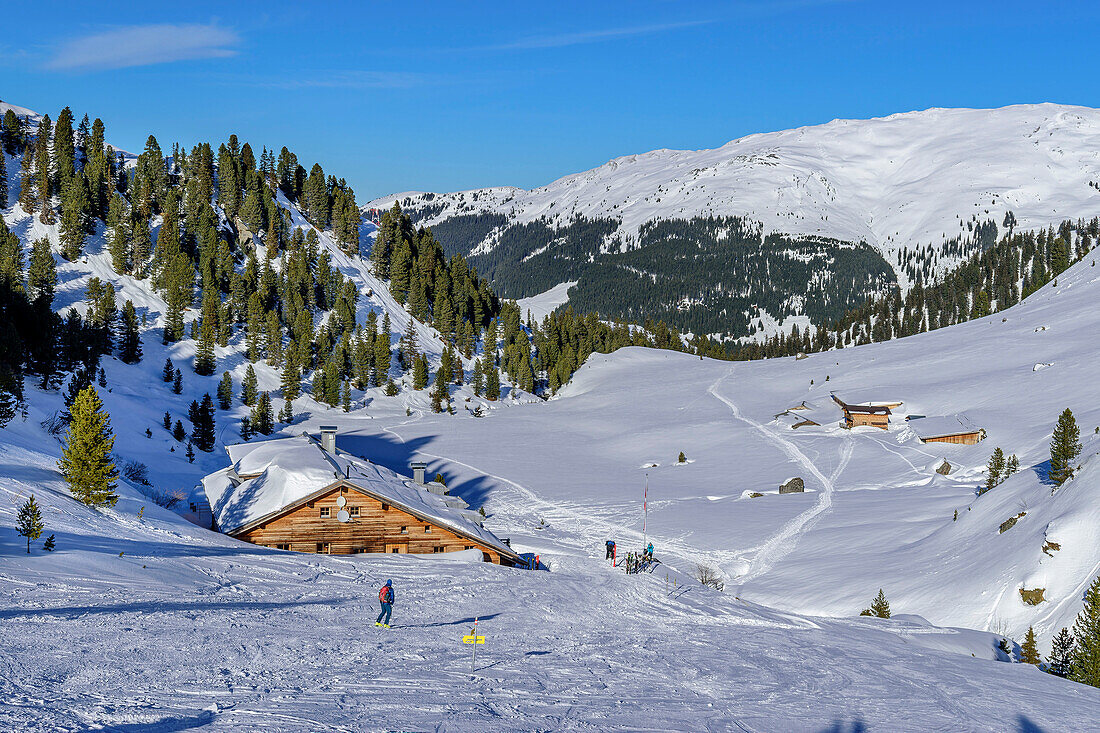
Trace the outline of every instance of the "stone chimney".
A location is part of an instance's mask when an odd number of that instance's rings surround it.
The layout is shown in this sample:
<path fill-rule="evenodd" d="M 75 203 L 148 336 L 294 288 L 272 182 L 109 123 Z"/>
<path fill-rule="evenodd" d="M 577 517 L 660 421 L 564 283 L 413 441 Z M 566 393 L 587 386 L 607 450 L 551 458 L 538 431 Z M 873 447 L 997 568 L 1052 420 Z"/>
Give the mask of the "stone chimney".
<path fill-rule="evenodd" d="M 321 435 L 321 446 L 328 454 L 335 456 L 336 452 L 336 440 L 337 426 L 325 426 L 323 425 L 319 427 Z"/>
<path fill-rule="evenodd" d="M 426 464 L 422 462 L 415 462 L 410 465 L 413 475 L 413 479 L 416 484 L 421 486 L 425 485 L 425 480 Z"/>

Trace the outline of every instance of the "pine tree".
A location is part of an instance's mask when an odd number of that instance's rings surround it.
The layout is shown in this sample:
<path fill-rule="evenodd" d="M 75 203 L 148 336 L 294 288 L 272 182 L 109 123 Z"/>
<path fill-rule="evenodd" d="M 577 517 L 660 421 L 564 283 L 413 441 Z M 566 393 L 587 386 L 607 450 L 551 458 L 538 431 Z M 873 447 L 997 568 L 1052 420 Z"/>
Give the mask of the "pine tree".
<path fill-rule="evenodd" d="M 870 606 L 871 615 L 881 618 L 890 618 L 891 612 L 889 604 L 881 588 Z"/>
<path fill-rule="evenodd" d="M 211 396 L 207 392 L 198 408 L 192 434 L 192 439 L 197 448 L 205 452 L 210 452 L 214 449 L 216 440 L 215 409 Z"/>
<path fill-rule="evenodd" d="M 240 431 L 240 435 L 244 441 L 248 441 L 253 437 L 254 433 L 252 429 L 251 419 L 248 415 L 241 418 Z"/>
<path fill-rule="evenodd" d="M 172 361 L 171 358 L 167 358 L 162 371 L 162 380 L 167 383 L 171 383 L 174 378 L 176 370 Z"/>
<path fill-rule="evenodd" d="M 301 374 L 296 357 L 288 354 L 281 377 L 281 389 L 284 400 L 288 401 L 292 401 L 300 395 L 300 386 Z"/>
<path fill-rule="evenodd" d="M 392 378 L 387 380 L 384 391 L 386 395 L 392 397 L 398 395 L 400 390 Z"/>
<path fill-rule="evenodd" d="M 34 300 L 47 306 L 52 305 L 56 285 L 58 280 L 55 261 L 52 254 L 49 239 L 41 238 L 33 242 L 27 271 L 28 287 L 28 295 Z"/>
<path fill-rule="evenodd" d="M 243 403 L 248 406 L 255 405 L 258 392 L 258 380 L 253 366 L 249 364 L 246 371 L 246 374 L 242 382 L 242 391 L 241 398 Z"/>
<path fill-rule="evenodd" d="M 140 362 L 142 358 L 142 349 L 136 312 L 132 301 L 127 300 L 123 307 L 121 315 L 121 334 L 119 342 L 119 359 L 125 363 L 131 364 Z"/>
<path fill-rule="evenodd" d="M 172 422 L 171 413 L 167 410 L 162 417 L 162 424 L 165 430 L 171 431 L 172 427 Z"/>
<path fill-rule="evenodd" d="M 1016 455 L 1012 454 L 1007 460 L 1004 478 L 1006 478 L 1017 472 L 1019 468 L 1019 462 Z"/>
<path fill-rule="evenodd" d="M 1020 661 L 1023 663 L 1037 665 L 1042 661 L 1038 651 L 1036 635 L 1033 628 L 1030 625 L 1021 648 L 1021 652 Z"/>
<path fill-rule="evenodd" d="M 485 365 L 485 386 L 484 393 L 487 400 L 494 401 L 500 398 L 501 392 L 500 376 L 496 367 L 491 364 L 491 355 Z"/>
<path fill-rule="evenodd" d="M 1074 643 L 1069 678 L 1074 681 L 1096 687 L 1100 687 L 1100 576 L 1098 576 L 1085 593 L 1084 607 L 1076 619 L 1073 630 Z"/>
<path fill-rule="evenodd" d="M 186 432 L 181 421 L 177 419 L 173 427 L 172 432 L 173 438 L 178 442 L 182 442 L 186 436 Z"/>
<path fill-rule="evenodd" d="M 342 385 L 341 400 L 342 409 L 345 413 L 351 411 L 351 396 L 350 383 L 348 380 L 344 380 Z"/>
<path fill-rule="evenodd" d="M 111 255 L 113 269 L 119 274 L 131 272 L 131 264 L 130 241 L 131 237 L 130 226 L 130 215 L 124 198 L 116 193 L 110 200 L 107 221 L 108 248 Z"/>
<path fill-rule="evenodd" d="M 78 394 L 71 409 L 72 420 L 69 426 L 62 457 L 58 462 L 59 469 L 67 482 L 74 497 L 90 506 L 114 505 L 118 497 L 113 491 L 116 486 L 118 473 L 111 459 L 115 438 L 110 425 L 110 420 L 94 387 L 88 386 Z"/>
<path fill-rule="evenodd" d="M 270 435 L 274 429 L 274 415 L 270 396 L 268 392 L 261 392 L 252 411 L 251 419 L 252 429 L 257 433 L 264 435 Z"/>
<path fill-rule="evenodd" d="M 0 209 L 6 209 L 8 205 L 9 192 L 7 171 L 6 166 L 6 160 L 4 156 L 0 154 Z"/>
<path fill-rule="evenodd" d="M 86 236 L 87 222 L 87 213 L 90 206 L 84 176 L 74 175 L 64 181 L 61 193 L 61 213 L 59 231 L 62 255 L 69 261 L 74 261 L 81 255 Z"/>
<path fill-rule="evenodd" d="M 220 409 L 227 410 L 232 406 L 232 391 L 233 389 L 232 378 L 229 372 L 224 371 L 217 390 L 217 395 Z"/>
<path fill-rule="evenodd" d="M 194 369 L 197 374 L 204 376 L 212 375 L 215 371 L 216 363 L 214 349 L 216 336 L 215 331 L 215 323 L 217 315 L 217 303 L 211 290 L 210 295 L 205 297 L 199 331 L 199 339 L 196 350 Z"/>
<path fill-rule="evenodd" d="M 174 378 L 172 384 L 172 389 L 173 393 L 178 394 L 182 394 L 182 374 L 181 370 L 177 368 L 175 371 Z"/>
<path fill-rule="evenodd" d="M 988 463 L 988 473 L 984 491 L 988 491 L 1000 483 L 1002 479 L 1002 473 L 1005 468 L 1005 460 L 1003 452 L 1000 447 L 996 447 L 994 450 Z"/>
<path fill-rule="evenodd" d="M 186 448 L 186 456 L 189 463 L 193 463 L 195 458 L 195 454 L 193 446 L 191 441 L 188 441 Z"/>
<path fill-rule="evenodd" d="M 1053 638 L 1051 652 L 1048 662 L 1048 671 L 1052 674 L 1063 678 L 1068 677 L 1071 667 L 1075 641 L 1068 628 L 1063 627 L 1059 633 Z"/>
<path fill-rule="evenodd" d="M 1050 479 L 1060 486 L 1072 476 L 1072 463 L 1080 454 L 1082 447 L 1078 425 L 1070 409 L 1066 408 L 1060 416 L 1052 436 L 1052 441 L 1050 445 Z"/>
<path fill-rule="evenodd" d="M 413 366 L 413 388 L 417 390 L 422 390 L 427 386 L 429 378 L 429 368 L 427 358 L 423 355 L 418 355 L 415 359 Z"/>
<path fill-rule="evenodd" d="M 391 324 L 388 312 L 383 317 L 382 329 L 375 339 L 374 344 L 374 367 L 377 373 L 377 380 L 379 384 L 389 380 L 391 364 Z"/>
<path fill-rule="evenodd" d="M 281 423 L 289 424 L 293 422 L 293 405 L 291 400 L 284 400 L 283 407 L 279 415 L 279 419 Z"/>
<path fill-rule="evenodd" d="M 27 501 L 20 507 L 17 519 L 17 533 L 27 539 L 27 553 L 30 554 L 30 543 L 40 537 L 44 527 L 41 512 L 32 493 Z"/>
<path fill-rule="evenodd" d="M 44 542 L 43 549 L 50 552 L 54 551 L 55 547 L 55 535 L 51 534 Z"/>

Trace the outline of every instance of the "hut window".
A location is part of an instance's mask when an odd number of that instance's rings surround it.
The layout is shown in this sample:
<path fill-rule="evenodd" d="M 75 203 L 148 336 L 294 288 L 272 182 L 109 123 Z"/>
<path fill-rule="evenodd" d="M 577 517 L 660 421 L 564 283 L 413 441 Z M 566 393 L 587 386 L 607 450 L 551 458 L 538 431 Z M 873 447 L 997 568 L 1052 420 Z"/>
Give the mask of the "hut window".
<path fill-rule="evenodd" d="M 319 553 L 329 553 L 330 547 L 330 543 L 316 543 L 316 551 Z"/>
<path fill-rule="evenodd" d="M 409 533 L 408 532 L 408 527 L 406 526 L 401 526 L 400 529 L 400 533 L 405 534 Z"/>
<path fill-rule="evenodd" d="M 356 506 L 349 506 L 348 508 L 349 516 L 356 517 L 360 516 L 360 507 Z"/>
<path fill-rule="evenodd" d="M 444 547 L 442 546 L 434 546 L 432 551 L 434 552 L 432 553 L 440 553 L 444 552 Z"/>
<path fill-rule="evenodd" d="M 285 543 L 283 544 L 277 544 L 276 543 L 275 548 L 281 550 L 290 550 L 290 545 Z"/>
<path fill-rule="evenodd" d="M 353 550 L 353 554 L 362 554 L 367 552 L 366 548 L 359 547 L 361 548 L 354 548 Z"/>
<path fill-rule="evenodd" d="M 465 546 L 465 550 L 469 550 L 474 549 L 474 546 L 470 545 L 466 545 L 468 546 Z"/>
<path fill-rule="evenodd" d="M 330 507 L 321 507 L 320 510 L 320 518 L 328 518 L 330 515 Z"/>
<path fill-rule="evenodd" d="M 386 503 L 381 503 L 381 509 L 382 511 L 386 511 L 389 509 L 389 505 Z"/>
<path fill-rule="evenodd" d="M 431 533 L 432 529 L 431 525 L 426 525 L 424 528 L 424 532 L 427 533 Z"/>

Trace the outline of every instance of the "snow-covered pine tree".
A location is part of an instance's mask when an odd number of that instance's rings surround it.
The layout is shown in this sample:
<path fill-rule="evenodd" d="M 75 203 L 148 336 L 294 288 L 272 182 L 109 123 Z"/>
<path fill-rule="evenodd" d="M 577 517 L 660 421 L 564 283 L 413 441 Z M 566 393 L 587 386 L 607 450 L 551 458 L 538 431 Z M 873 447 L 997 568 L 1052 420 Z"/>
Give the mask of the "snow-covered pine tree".
<path fill-rule="evenodd" d="M 110 423 L 110 417 L 106 412 L 94 387 L 88 386 L 78 394 L 70 410 L 72 418 L 66 437 L 62 457 L 57 463 L 74 497 L 90 506 L 114 505 L 118 498 L 114 491 L 117 484 L 118 473 L 111 457 L 115 439 Z"/>
<path fill-rule="evenodd" d="M 1059 485 L 1065 482 L 1072 474 L 1072 463 L 1080 454 L 1082 447 L 1079 430 L 1075 419 L 1070 409 L 1066 408 L 1060 416 L 1054 430 L 1050 447 L 1050 478 Z"/>
<path fill-rule="evenodd" d="M 1080 683 L 1100 688 L 1100 576 L 1097 576 L 1085 594 L 1084 607 L 1076 619 L 1073 630 L 1074 644 L 1071 660 L 1069 678 Z"/>
<path fill-rule="evenodd" d="M 1051 653 L 1048 659 L 1048 671 L 1056 676 L 1067 677 L 1070 671 L 1075 641 L 1068 628 L 1063 627 L 1052 641 Z"/>
<path fill-rule="evenodd" d="M 17 518 L 17 531 L 19 535 L 25 537 L 27 541 L 27 553 L 30 554 L 30 543 L 40 537 L 44 527 L 41 512 L 32 493 L 26 502 L 20 506 Z"/>
<path fill-rule="evenodd" d="M 1012 453 L 1007 460 L 1005 469 L 1004 478 L 1007 478 L 1019 470 L 1019 462 L 1016 455 Z"/>

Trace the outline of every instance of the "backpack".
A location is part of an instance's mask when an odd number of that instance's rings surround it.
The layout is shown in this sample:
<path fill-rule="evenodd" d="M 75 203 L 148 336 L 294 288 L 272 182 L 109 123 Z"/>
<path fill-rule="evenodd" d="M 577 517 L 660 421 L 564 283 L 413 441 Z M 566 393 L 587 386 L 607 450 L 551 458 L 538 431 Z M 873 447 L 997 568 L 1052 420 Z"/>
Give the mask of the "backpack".
<path fill-rule="evenodd" d="M 392 593 L 390 586 L 383 586 L 379 592 L 379 601 L 382 603 L 389 603 L 392 597 L 391 593 Z"/>

